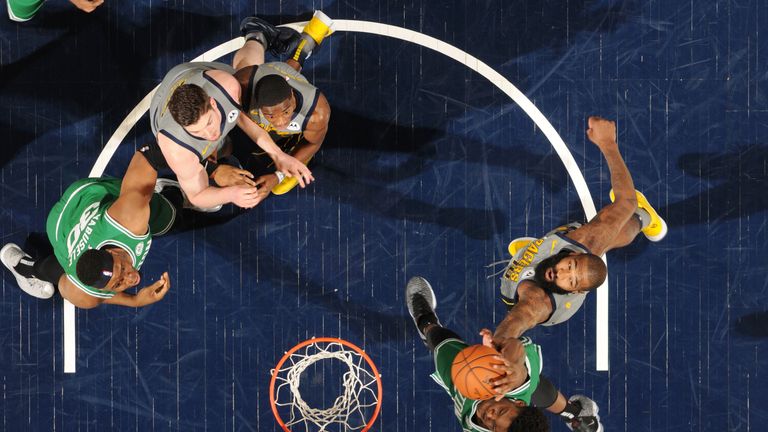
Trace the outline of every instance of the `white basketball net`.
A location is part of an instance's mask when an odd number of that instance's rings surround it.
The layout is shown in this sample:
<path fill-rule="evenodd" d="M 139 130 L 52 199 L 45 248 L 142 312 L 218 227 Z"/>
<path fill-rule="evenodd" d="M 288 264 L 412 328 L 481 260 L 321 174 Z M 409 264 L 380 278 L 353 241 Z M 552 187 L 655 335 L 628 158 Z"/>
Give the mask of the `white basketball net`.
<path fill-rule="evenodd" d="M 279 370 L 271 370 L 272 375 L 277 374 L 275 385 L 275 405 L 279 408 L 288 408 L 280 411 L 291 411 L 287 419 L 281 416 L 287 428 L 304 425 L 305 430 L 329 431 L 328 427 L 337 423 L 342 427 L 338 430 L 359 430 L 365 426 L 378 402 L 377 391 L 377 379 L 368 368 L 366 361 L 360 354 L 337 342 L 314 342 L 291 354 Z M 323 409 L 310 407 L 304 400 L 300 392 L 301 377 L 303 372 L 317 361 L 332 359 L 342 362 L 348 369 L 343 375 L 342 381 L 343 393 L 337 397 L 331 407 Z"/>

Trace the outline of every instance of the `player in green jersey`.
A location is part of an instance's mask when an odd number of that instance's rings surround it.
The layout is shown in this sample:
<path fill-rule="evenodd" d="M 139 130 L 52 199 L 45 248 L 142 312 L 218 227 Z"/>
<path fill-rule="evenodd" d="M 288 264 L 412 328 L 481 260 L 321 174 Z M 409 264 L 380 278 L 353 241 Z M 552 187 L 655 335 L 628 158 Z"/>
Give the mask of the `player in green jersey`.
<path fill-rule="evenodd" d="M 132 159 L 123 180 L 108 177 L 82 179 L 72 184 L 49 213 L 47 224 L 47 233 L 55 254 L 35 261 L 15 244 L 9 243 L 0 250 L 0 259 L 13 274 L 22 289 L 31 295 L 40 298 L 49 298 L 54 295 L 56 285 L 61 295 L 76 306 L 82 308 L 92 308 L 104 303 L 135 307 L 144 306 L 161 300 L 170 288 L 168 273 L 163 273 L 159 280 L 133 294 L 125 291 L 139 284 L 141 277 L 138 271 L 143 263 L 151 245 L 152 237 L 166 233 L 174 222 L 177 210 L 167 199 L 155 191 L 157 174 L 142 153 L 137 152 Z"/>
<path fill-rule="evenodd" d="M 498 358 L 500 364 L 495 367 L 505 375 L 493 382 L 497 397 L 482 401 L 467 399 L 454 387 L 451 377 L 451 366 L 458 353 L 468 346 L 458 335 L 441 325 L 435 313 L 436 301 L 434 293 L 429 283 L 421 277 L 414 277 L 408 282 L 406 290 L 406 303 L 421 338 L 433 354 L 436 370 L 431 376 L 453 398 L 455 414 L 465 432 L 536 432 L 549 430 L 549 423 L 539 407 L 558 415 L 570 430 L 581 432 L 602 432 L 603 428 L 599 420 L 598 407 L 595 402 L 585 396 L 576 395 L 567 400 L 542 373 L 542 361 L 540 347 L 527 338 L 510 341 Z"/>

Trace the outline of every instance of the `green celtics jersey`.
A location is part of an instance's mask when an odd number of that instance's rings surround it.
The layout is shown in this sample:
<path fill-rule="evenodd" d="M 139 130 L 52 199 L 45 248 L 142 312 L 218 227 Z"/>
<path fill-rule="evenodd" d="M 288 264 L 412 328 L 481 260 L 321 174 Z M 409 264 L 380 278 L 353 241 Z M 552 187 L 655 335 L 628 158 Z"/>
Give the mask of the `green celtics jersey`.
<path fill-rule="evenodd" d="M 476 424 L 473 418 L 481 401 L 469 399 L 463 396 L 454 386 L 451 377 L 451 368 L 454 360 L 461 350 L 469 346 L 464 342 L 457 339 L 447 339 L 437 346 L 434 353 L 436 371 L 431 376 L 439 385 L 445 389 L 454 401 L 454 411 L 461 424 L 464 431 L 469 432 L 489 432 L 489 430 Z M 524 346 L 526 356 L 525 363 L 529 376 L 527 381 L 517 388 L 505 394 L 506 399 L 523 401 L 530 406 L 531 397 L 538 386 L 539 378 L 542 368 L 542 360 L 540 347 L 532 342 L 529 338 L 524 337 L 520 339 Z"/>
<path fill-rule="evenodd" d="M 165 198 L 158 194 L 154 194 L 150 203 L 150 216 L 147 234 L 135 235 L 122 226 L 107 213 L 108 208 L 118 199 L 122 180 L 113 178 L 87 178 L 75 182 L 67 189 L 62 197 L 53 207 L 48 217 L 46 226 L 48 238 L 53 246 L 55 256 L 65 271 L 68 279 L 76 286 L 89 295 L 102 298 L 112 298 L 115 292 L 94 288 L 83 283 L 77 278 L 76 265 L 79 258 L 87 249 L 97 249 L 107 246 L 115 246 L 124 250 L 130 255 L 134 268 L 139 269 L 143 263 L 151 245 L 152 235 L 161 235 L 169 230 L 175 217 L 175 209 Z"/>

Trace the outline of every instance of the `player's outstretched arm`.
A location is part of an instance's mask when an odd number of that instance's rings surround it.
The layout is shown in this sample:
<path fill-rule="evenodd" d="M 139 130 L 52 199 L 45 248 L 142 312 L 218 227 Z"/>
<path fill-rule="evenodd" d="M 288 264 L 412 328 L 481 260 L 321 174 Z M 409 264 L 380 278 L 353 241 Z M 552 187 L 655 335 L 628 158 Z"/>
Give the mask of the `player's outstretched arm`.
<path fill-rule="evenodd" d="M 197 155 L 186 149 L 181 148 L 164 135 L 158 134 L 157 139 L 162 152 L 169 166 L 177 176 L 179 184 L 190 202 L 197 207 L 209 208 L 224 204 L 233 203 L 243 208 L 251 208 L 258 204 L 259 200 L 256 187 L 245 185 L 232 186 L 221 188 L 210 186 L 208 176 L 204 168 L 199 162 Z"/>
<path fill-rule="evenodd" d="M 589 139 L 598 147 L 605 158 L 611 175 L 611 185 L 616 196 L 616 202 L 623 200 L 636 201 L 635 188 L 631 175 L 619 151 L 616 135 L 616 126 L 614 121 L 604 119 L 596 116 L 593 116 L 588 119 L 588 128 L 586 132 Z"/>
<path fill-rule="evenodd" d="M 144 235 L 148 229 L 149 213 L 149 205 L 154 189 L 157 177 L 157 173 L 142 153 L 136 151 L 122 180 L 120 195 L 108 210 L 108 214 L 124 227 L 137 235 Z"/>
<path fill-rule="evenodd" d="M 165 272 L 158 281 L 140 290 L 134 295 L 130 293 L 122 292 L 117 292 L 113 298 L 98 298 L 87 294 L 78 288 L 67 278 L 66 274 L 61 276 L 58 285 L 59 291 L 63 297 L 75 306 L 82 309 L 91 309 L 97 307 L 103 303 L 108 304 L 130 307 L 142 307 L 160 301 L 166 294 L 170 288 L 170 280 L 167 272 Z"/>
<path fill-rule="evenodd" d="M 517 340 L 526 331 L 547 320 L 552 312 L 552 305 L 546 293 L 534 283 L 529 281 L 524 281 L 518 289 L 519 299 L 517 304 L 510 310 L 492 335 L 492 340 L 493 346 L 501 352 L 510 340 Z"/>
<path fill-rule="evenodd" d="M 634 184 L 630 173 L 619 151 L 616 136 L 616 129 L 615 122 L 594 116 L 589 118 L 587 134 L 588 138 L 599 148 L 605 159 L 611 175 L 611 184 L 616 198 L 614 202 L 600 210 L 595 218 L 567 236 L 585 245 L 594 255 L 601 255 L 610 250 L 621 230 L 633 214 L 637 207 L 637 202 Z"/>

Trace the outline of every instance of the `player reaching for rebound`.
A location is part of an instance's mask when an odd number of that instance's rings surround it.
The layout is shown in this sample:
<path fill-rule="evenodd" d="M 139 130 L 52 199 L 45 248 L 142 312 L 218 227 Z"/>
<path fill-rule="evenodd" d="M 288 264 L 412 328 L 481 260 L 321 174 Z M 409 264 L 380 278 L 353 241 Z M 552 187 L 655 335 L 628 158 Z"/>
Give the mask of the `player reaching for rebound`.
<path fill-rule="evenodd" d="M 331 32 L 332 21 L 318 10 L 300 34 L 288 27 L 276 27 L 257 17 L 248 17 L 243 20 L 240 28 L 245 38 L 245 45 L 234 55 L 233 66 L 237 71 L 235 76 L 241 84 L 243 110 L 252 121 L 267 132 L 281 150 L 307 164 L 320 148 L 327 132 L 331 111 L 327 98 L 300 73 L 304 62 Z M 259 195 L 266 196 L 271 192 L 278 195 L 288 192 L 297 185 L 297 178 L 285 176 L 265 153 L 254 152 L 252 148 L 241 146 L 236 140 L 234 153 L 243 166 L 256 176 L 255 183 L 260 186 Z M 277 55 L 283 52 L 273 47 L 295 46 L 289 59 L 284 62 L 265 62 L 265 50 Z"/>
<path fill-rule="evenodd" d="M 90 178 L 79 180 L 71 185 L 49 213 L 46 226 L 48 236 L 55 254 L 35 261 L 14 243 L 6 244 L 0 251 L 1 262 L 12 272 L 21 288 L 30 295 L 40 298 L 50 298 L 54 293 L 56 284 L 61 295 L 77 307 L 92 308 L 103 303 L 134 307 L 144 306 L 161 300 L 171 287 L 168 272 L 163 273 L 159 280 L 133 294 L 127 293 L 126 289 L 137 286 L 141 282 L 140 269 L 149 251 L 153 236 L 163 235 L 172 227 L 177 211 L 170 202 L 154 190 L 157 174 L 142 153 L 136 152 L 123 179 L 109 178 Z"/>
<path fill-rule="evenodd" d="M 527 338 L 516 339 L 508 342 L 504 357 L 499 356 L 498 361 L 505 363 L 493 366 L 505 375 L 494 382 L 494 389 L 498 394 L 497 398 L 481 401 L 466 398 L 458 391 L 451 378 L 451 367 L 457 355 L 468 346 L 458 335 L 441 325 L 435 313 L 436 301 L 434 293 L 429 283 L 421 277 L 414 277 L 407 283 L 406 300 L 408 310 L 416 325 L 420 337 L 433 354 L 436 370 L 432 377 L 453 399 L 456 415 L 464 431 L 475 432 L 537 432 L 549 430 L 549 423 L 539 407 L 558 415 L 571 430 L 582 432 L 602 432 L 603 428 L 599 420 L 598 407 L 595 402 L 585 396 L 576 395 L 567 400 L 541 372 L 542 364 L 540 347 Z"/>
<path fill-rule="evenodd" d="M 659 242 L 667 233 L 667 225 L 652 207 L 643 194 L 636 190 L 631 176 L 618 149 L 615 122 L 598 117 L 589 117 L 587 136 L 600 149 L 606 160 L 611 176 L 611 199 L 613 203 L 603 208 L 590 222 L 583 224 L 576 222 L 557 228 L 539 239 L 529 238 L 517 239 L 510 243 L 510 252 L 513 256 L 501 279 L 501 296 L 509 311 L 492 336 L 497 349 L 503 349 L 506 339 L 516 340 L 527 330 L 537 325 L 555 325 L 566 321 L 580 309 L 588 292 L 602 284 L 608 275 L 605 264 L 599 256 L 613 249 L 628 245 L 641 231 L 650 241 Z"/>

